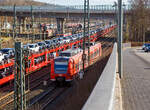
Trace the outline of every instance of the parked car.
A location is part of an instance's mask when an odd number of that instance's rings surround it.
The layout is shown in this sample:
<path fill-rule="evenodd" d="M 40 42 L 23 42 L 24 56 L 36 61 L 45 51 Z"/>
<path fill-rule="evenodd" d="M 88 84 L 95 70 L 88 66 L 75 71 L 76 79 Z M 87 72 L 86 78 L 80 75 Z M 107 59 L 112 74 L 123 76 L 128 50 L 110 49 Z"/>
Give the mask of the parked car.
<path fill-rule="evenodd" d="M 150 50 L 150 45 L 149 45 L 145 47 L 144 50 L 145 52 L 149 52 Z"/>
<path fill-rule="evenodd" d="M 5 58 L 13 58 L 15 56 L 15 52 L 14 48 L 4 48 L 0 50 L 4 55 Z"/>
<path fill-rule="evenodd" d="M 28 45 L 23 45 L 23 49 L 28 49 Z"/>
<path fill-rule="evenodd" d="M 45 49 L 46 49 L 47 45 L 45 42 L 38 42 L 37 45 L 38 45 L 40 50 Z"/>
<path fill-rule="evenodd" d="M 71 40 L 67 37 L 63 37 L 65 43 L 69 43 L 70 41 Z"/>
<path fill-rule="evenodd" d="M 58 39 L 58 43 L 61 44 L 65 43 L 62 37 L 59 37 Z"/>
<path fill-rule="evenodd" d="M 3 62 L 5 58 L 4 54 L 1 52 L 0 53 L 0 63 L 4 63 Z"/>
<path fill-rule="evenodd" d="M 53 45 L 53 41 L 51 40 L 45 40 L 46 46 L 48 48 L 49 48 Z"/>
<path fill-rule="evenodd" d="M 75 40 L 77 40 L 77 35 L 72 35 L 73 42 Z"/>
<path fill-rule="evenodd" d="M 32 51 L 34 53 L 35 52 L 39 52 L 40 49 L 38 45 L 36 44 L 28 44 L 28 47 L 31 53 Z"/>
<path fill-rule="evenodd" d="M 59 44 L 58 39 L 56 38 L 52 40 L 52 45 L 54 45 L 54 46 L 58 44 Z"/>
<path fill-rule="evenodd" d="M 144 49 L 148 46 L 150 46 L 150 44 L 147 43 L 143 44 L 142 49 L 142 50 L 146 50 Z"/>

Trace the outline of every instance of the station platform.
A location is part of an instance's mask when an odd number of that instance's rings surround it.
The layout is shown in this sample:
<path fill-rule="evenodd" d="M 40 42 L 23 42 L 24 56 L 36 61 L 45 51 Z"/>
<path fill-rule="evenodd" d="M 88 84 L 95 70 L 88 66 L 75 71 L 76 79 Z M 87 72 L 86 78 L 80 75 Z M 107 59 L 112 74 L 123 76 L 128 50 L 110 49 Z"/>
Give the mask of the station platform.
<path fill-rule="evenodd" d="M 139 48 L 128 48 L 123 51 L 123 76 L 125 76 L 121 80 L 122 99 L 123 106 L 123 110 L 150 110 L 150 73 L 150 53 L 145 53 L 142 49 L 141 51 L 141 47 Z"/>

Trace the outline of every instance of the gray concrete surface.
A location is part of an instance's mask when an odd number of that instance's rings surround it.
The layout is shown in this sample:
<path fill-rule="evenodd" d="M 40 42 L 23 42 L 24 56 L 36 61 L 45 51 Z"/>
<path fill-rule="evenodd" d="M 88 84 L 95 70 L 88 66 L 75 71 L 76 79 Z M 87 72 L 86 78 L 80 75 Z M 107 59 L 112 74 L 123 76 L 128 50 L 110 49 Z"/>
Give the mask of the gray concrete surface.
<path fill-rule="evenodd" d="M 115 92 L 114 94 L 115 87 L 116 77 L 116 62 L 117 50 L 117 46 L 115 43 L 113 51 L 104 70 L 94 89 L 91 94 L 87 101 L 83 107 L 82 110 L 113 110 L 113 104 Z"/>
<path fill-rule="evenodd" d="M 121 83 L 118 72 L 116 75 L 116 79 L 115 90 L 114 105 L 113 110 L 122 110 L 122 97 L 121 92 L 122 94 L 121 89 L 121 85 L 120 81 Z"/>
<path fill-rule="evenodd" d="M 131 43 L 123 43 L 123 49 L 128 48 L 130 48 L 131 47 Z"/>
<path fill-rule="evenodd" d="M 137 56 L 139 56 L 139 58 L 140 58 L 147 62 L 148 63 L 150 63 L 150 52 L 143 52 L 145 51 L 140 48 L 142 47 L 136 47 L 138 48 L 134 48 L 134 51 Z"/>
<path fill-rule="evenodd" d="M 145 53 L 141 50 L 136 48 L 128 48 L 123 51 L 123 59 L 124 63 L 123 65 L 124 77 L 121 82 L 122 90 L 123 108 L 123 110 L 150 110 L 150 74 L 150 62 L 149 62 L 150 57 L 150 53 Z"/>

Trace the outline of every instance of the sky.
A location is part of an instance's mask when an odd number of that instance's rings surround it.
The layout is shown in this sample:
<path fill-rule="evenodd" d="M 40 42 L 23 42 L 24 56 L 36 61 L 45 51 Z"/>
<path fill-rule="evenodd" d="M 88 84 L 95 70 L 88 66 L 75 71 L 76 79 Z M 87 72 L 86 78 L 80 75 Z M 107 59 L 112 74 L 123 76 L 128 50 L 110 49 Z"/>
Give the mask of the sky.
<path fill-rule="evenodd" d="M 36 0 L 34 1 L 39 1 L 49 3 L 55 4 L 66 5 L 83 5 L 84 1 L 85 0 Z M 109 5 L 114 4 L 115 1 L 117 2 L 117 0 L 94 0 L 90 0 L 90 5 L 100 5 L 111 4 Z M 126 4 L 127 2 L 127 0 L 122 0 L 124 1 L 122 2 Z"/>

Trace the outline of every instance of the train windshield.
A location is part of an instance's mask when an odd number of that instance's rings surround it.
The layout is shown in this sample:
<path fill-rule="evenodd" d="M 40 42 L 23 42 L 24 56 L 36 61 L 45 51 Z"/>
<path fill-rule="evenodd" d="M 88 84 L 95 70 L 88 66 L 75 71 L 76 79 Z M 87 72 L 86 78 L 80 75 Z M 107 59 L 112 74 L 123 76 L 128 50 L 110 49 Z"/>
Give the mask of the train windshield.
<path fill-rule="evenodd" d="M 71 56 L 71 53 L 60 53 L 59 57 L 60 56 L 69 57 Z"/>
<path fill-rule="evenodd" d="M 63 58 L 59 58 L 55 59 L 55 63 L 54 66 L 56 75 L 57 74 L 63 74 L 67 73 L 68 67 L 68 63 L 69 59 Z"/>

